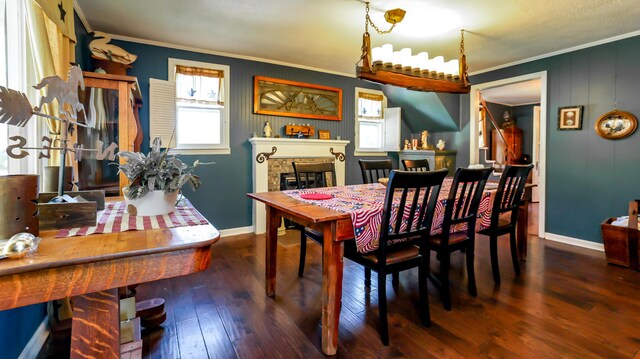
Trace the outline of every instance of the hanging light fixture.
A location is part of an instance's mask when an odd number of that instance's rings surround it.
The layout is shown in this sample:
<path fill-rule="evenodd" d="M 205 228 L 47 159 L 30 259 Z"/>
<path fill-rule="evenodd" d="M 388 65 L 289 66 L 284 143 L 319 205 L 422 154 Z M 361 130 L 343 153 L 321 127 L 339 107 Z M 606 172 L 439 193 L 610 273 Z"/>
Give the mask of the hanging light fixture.
<path fill-rule="evenodd" d="M 394 52 L 392 44 L 386 44 L 381 47 L 371 48 L 370 42 L 369 25 L 375 29 L 378 34 L 386 34 L 391 32 L 397 24 L 402 21 L 406 12 L 401 9 L 388 10 L 385 14 L 386 21 L 392 25 L 388 30 L 382 31 L 373 23 L 369 15 L 369 2 L 366 3 L 365 31 L 363 35 L 362 54 L 360 60 L 363 66 L 357 66 L 356 70 L 358 78 L 369 81 L 397 86 L 419 91 L 457 93 L 470 93 L 470 87 L 467 71 L 466 58 L 464 51 L 464 30 L 461 30 L 460 52 L 459 59 L 452 60 L 445 62 L 443 56 L 437 56 L 431 59 L 426 51 L 413 55 L 410 48 L 405 48 Z"/>

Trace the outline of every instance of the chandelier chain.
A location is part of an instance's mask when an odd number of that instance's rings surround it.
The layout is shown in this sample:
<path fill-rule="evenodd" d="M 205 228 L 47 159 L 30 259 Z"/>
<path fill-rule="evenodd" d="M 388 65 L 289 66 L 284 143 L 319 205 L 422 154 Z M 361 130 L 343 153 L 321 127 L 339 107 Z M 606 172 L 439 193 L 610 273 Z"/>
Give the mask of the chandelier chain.
<path fill-rule="evenodd" d="M 460 49 L 460 53 L 461 55 L 465 53 L 464 42 L 464 29 L 461 29 L 461 36 Z"/>
<path fill-rule="evenodd" d="M 384 31 L 379 29 L 373 22 L 370 17 L 369 12 L 370 9 L 369 2 L 366 2 L 366 7 L 365 28 L 365 32 L 368 32 L 368 26 L 369 24 L 376 30 L 378 34 L 386 34 L 390 33 L 395 27 L 396 25 L 394 22 L 389 30 Z"/>

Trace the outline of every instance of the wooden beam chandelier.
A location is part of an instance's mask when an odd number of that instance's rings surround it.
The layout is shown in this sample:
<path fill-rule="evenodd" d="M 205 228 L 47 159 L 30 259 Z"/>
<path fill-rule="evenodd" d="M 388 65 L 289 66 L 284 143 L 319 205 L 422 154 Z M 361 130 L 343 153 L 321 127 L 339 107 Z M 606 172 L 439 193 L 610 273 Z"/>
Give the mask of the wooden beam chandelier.
<path fill-rule="evenodd" d="M 385 31 L 380 30 L 372 21 L 369 15 L 369 2 L 366 3 L 365 31 L 363 35 L 362 54 L 358 64 L 362 61 L 362 66 L 356 66 L 357 78 L 379 83 L 392 85 L 418 91 L 456 93 L 470 93 L 470 85 L 468 79 L 466 59 L 464 51 L 464 30 L 461 30 L 460 52 L 459 59 L 445 62 L 443 57 L 439 56 L 429 59 L 428 53 L 422 52 L 412 56 L 410 48 L 405 48 L 399 51 L 393 51 L 392 45 L 388 44 L 371 49 L 369 29 L 369 24 L 380 34 L 386 34 L 391 32 L 397 23 L 401 22 L 404 17 L 405 11 L 401 9 L 388 10 L 385 14 L 385 20 L 393 26 Z"/>

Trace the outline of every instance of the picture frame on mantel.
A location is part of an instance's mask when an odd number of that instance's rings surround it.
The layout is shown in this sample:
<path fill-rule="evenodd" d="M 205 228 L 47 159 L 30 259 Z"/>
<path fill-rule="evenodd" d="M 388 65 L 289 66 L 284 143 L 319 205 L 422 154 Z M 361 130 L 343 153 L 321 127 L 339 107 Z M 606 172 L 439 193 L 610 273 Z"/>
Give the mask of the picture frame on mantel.
<path fill-rule="evenodd" d="M 342 121 L 342 89 L 305 83 L 260 76 L 254 76 L 254 113 L 259 114 L 312 119 Z"/>
<path fill-rule="evenodd" d="M 573 106 L 559 107 L 558 114 L 558 130 L 582 130 L 582 124 L 583 110 L 584 106 L 580 105 L 581 106 Z"/>
<path fill-rule="evenodd" d="M 327 140 L 331 139 L 330 132 L 329 130 L 318 130 L 318 138 L 321 139 Z"/>

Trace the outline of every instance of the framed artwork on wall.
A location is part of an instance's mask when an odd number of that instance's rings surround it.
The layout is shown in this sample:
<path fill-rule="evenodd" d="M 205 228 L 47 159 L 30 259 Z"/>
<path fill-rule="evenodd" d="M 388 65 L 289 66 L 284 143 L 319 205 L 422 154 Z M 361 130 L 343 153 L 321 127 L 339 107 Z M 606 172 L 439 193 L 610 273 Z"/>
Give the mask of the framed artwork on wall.
<path fill-rule="evenodd" d="M 259 76 L 254 76 L 254 113 L 260 114 L 315 119 L 340 121 L 342 117 L 342 89 L 305 83 Z"/>
<path fill-rule="evenodd" d="M 606 139 L 621 139 L 629 136 L 634 133 L 637 127 L 637 120 L 635 116 L 628 112 L 615 110 L 604 114 L 595 122 L 594 129 L 598 135 Z"/>
<path fill-rule="evenodd" d="M 582 130 L 582 122 L 583 106 L 567 106 L 565 107 L 560 107 L 558 115 L 558 130 Z"/>

